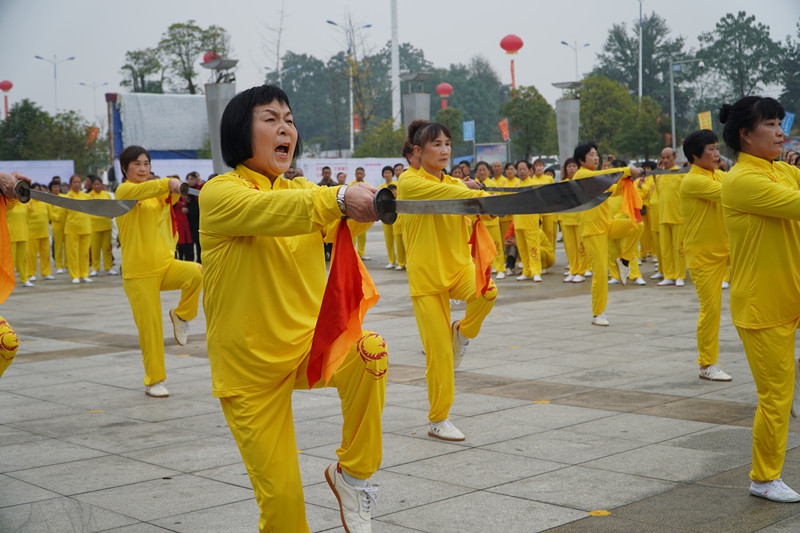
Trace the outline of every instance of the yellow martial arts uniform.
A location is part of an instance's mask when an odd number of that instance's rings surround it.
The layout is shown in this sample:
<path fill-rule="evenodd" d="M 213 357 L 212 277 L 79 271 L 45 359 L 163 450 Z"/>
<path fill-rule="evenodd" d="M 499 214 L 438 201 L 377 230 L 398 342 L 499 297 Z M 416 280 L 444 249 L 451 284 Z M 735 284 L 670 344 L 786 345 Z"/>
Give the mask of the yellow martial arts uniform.
<path fill-rule="evenodd" d="M 163 210 L 171 210 L 171 205 L 178 200 L 178 195 L 169 193 L 169 178 L 136 183 L 129 180 L 121 184 L 114 193 L 117 200 L 139 200 L 135 207 L 117 220 L 122 253 L 123 284 L 139 334 L 139 339 L 145 373 L 144 384 L 148 386 L 166 380 L 161 302 L 160 291 L 181 290 L 181 298 L 173 313 L 187 322 L 196 318 L 202 284 L 202 268 L 198 263 L 176 260 L 161 232 Z"/>
<path fill-rule="evenodd" d="M 42 277 L 51 275 L 50 252 L 50 243 L 48 227 L 48 204 L 35 200 L 31 200 L 28 204 L 29 213 L 28 224 L 28 260 L 29 276 L 35 276 L 37 267 L 37 258 L 40 263 L 40 272 Z"/>
<path fill-rule="evenodd" d="M 555 249 L 557 234 L 558 214 L 542 214 L 540 216 L 541 228 L 546 237 L 550 242 L 550 246 Z M 532 176 L 531 179 L 533 185 L 546 185 L 554 182 L 554 180 L 549 174 L 543 174 L 539 176 Z M 544 241 L 540 240 L 540 247 L 544 247 Z"/>
<path fill-rule="evenodd" d="M 535 214 L 526 214 L 524 215 L 513 215 L 514 228 L 517 242 L 517 246 L 523 266 L 522 275 L 530 277 L 537 275 L 541 275 L 542 267 L 540 253 L 540 233 L 541 215 Z M 539 180 L 532 175 L 521 182 L 520 186 L 525 187 L 539 184 Z"/>
<path fill-rule="evenodd" d="M 612 215 L 612 220 L 624 220 L 631 221 L 636 227 L 636 232 L 626 237 L 617 239 L 609 239 L 608 250 L 608 265 L 610 278 L 620 280 L 620 276 L 618 267 L 615 260 L 621 256 L 622 250 L 632 249 L 633 256 L 629 261 L 630 270 L 628 279 L 633 280 L 642 277 L 638 261 L 636 261 L 637 252 L 637 248 L 641 235 L 643 224 L 631 220 L 629 215 L 622 210 L 623 199 L 621 195 L 611 196 L 607 201 Z"/>
<path fill-rule="evenodd" d="M 397 264 L 397 260 L 396 256 L 395 247 L 394 228 L 395 224 L 383 224 L 383 231 L 389 264 Z M 377 189 L 382 189 L 388 187 L 390 183 L 383 183 Z M 396 181 L 390 182 L 396 186 Z"/>
<path fill-rule="evenodd" d="M 354 242 L 354 246 L 356 246 L 358 255 L 363 258 L 366 256 L 365 250 L 366 238 L 366 233 L 368 229 L 372 226 L 372 222 L 364 225 L 363 230 L 352 234 Z M 351 186 L 359 183 L 356 179 L 349 184 Z"/>
<path fill-rule="evenodd" d="M 562 213 L 558 215 L 558 219 L 561 225 L 562 238 L 569 267 L 569 274 L 573 276 L 577 274 L 583 275 L 588 268 L 588 260 L 581 236 L 578 229 L 579 218 L 577 213 Z"/>
<path fill-rule="evenodd" d="M 579 213 L 579 230 L 591 262 L 590 263 L 593 274 L 591 288 L 593 317 L 603 313 L 607 305 L 608 285 L 608 246 L 609 240 L 619 239 L 626 244 L 620 255 L 624 259 L 635 259 L 635 247 L 636 241 L 634 236 L 638 234 L 638 229 L 632 221 L 621 219 L 612 219 L 609 202 L 607 201 L 594 208 Z M 598 175 L 619 172 L 623 172 L 623 178 L 630 176 L 630 167 L 625 167 L 594 171 L 580 167 L 572 179 L 582 179 Z M 613 190 L 612 195 L 622 195 L 622 188 L 615 184 L 609 190 Z"/>
<path fill-rule="evenodd" d="M 636 180 L 636 186 L 642 200 L 644 211 L 642 218 L 643 224 L 639 241 L 639 258 L 645 260 L 648 254 L 655 255 L 655 250 L 653 246 L 653 234 L 651 230 L 651 225 L 650 218 L 651 214 L 650 197 L 650 186 L 647 179 L 653 180 L 651 176 L 647 178 L 641 178 Z"/>
<path fill-rule="evenodd" d="M 48 210 L 52 233 L 53 243 L 54 262 L 57 270 L 63 270 L 66 264 L 65 249 L 65 237 L 64 232 L 67 210 L 63 208 L 48 204 Z"/>
<path fill-rule="evenodd" d="M 68 269 L 72 279 L 87 278 L 89 274 L 89 259 L 91 224 L 89 215 L 71 210 L 66 210 L 65 227 L 65 243 Z M 65 195 L 67 198 L 85 200 L 89 198 L 86 193 L 70 191 Z"/>
<path fill-rule="evenodd" d="M 489 233 L 495 246 L 497 253 L 491 263 L 492 268 L 497 272 L 504 271 L 505 267 L 503 249 L 503 237 L 501 234 L 500 217 L 482 217 L 482 221 Z M 487 178 L 481 183 L 486 187 L 498 187 L 497 182 L 492 178 Z"/>
<path fill-rule="evenodd" d="M 721 312 L 722 283 L 728 271 L 729 251 L 727 233 L 725 229 L 722 211 L 721 198 L 722 184 L 725 173 L 719 170 L 712 171 L 693 165 L 682 181 L 680 189 L 681 208 L 684 222 L 684 252 L 691 277 L 696 289 L 700 306 L 697 328 L 698 364 L 703 367 L 718 363 L 719 351 L 719 328 Z"/>
<path fill-rule="evenodd" d="M 28 253 L 28 224 L 29 210 L 27 205 L 20 202 L 7 203 L 6 214 L 12 249 L 12 255 L 15 268 L 19 275 L 19 279 L 21 283 L 27 282 L 29 278 Z"/>
<path fill-rule="evenodd" d="M 515 188 L 521 186 L 522 180 L 515 176 L 511 181 L 506 176 L 502 176 L 496 180 L 496 187 L 502 187 Z M 513 216 L 507 215 L 508 216 L 499 217 L 499 223 L 501 239 L 504 239 L 513 220 Z M 503 243 L 502 265 L 504 269 L 506 261 L 504 242 Z M 503 192 L 498 194 L 502 195 L 507 194 L 513 194 L 513 190 L 507 193 Z"/>
<path fill-rule="evenodd" d="M 683 248 L 683 238 L 684 234 L 683 219 L 681 212 L 680 193 L 680 186 L 685 174 L 663 174 L 656 177 L 656 187 L 658 191 L 659 215 L 659 232 L 661 257 L 659 255 L 659 265 L 662 270 L 665 279 L 675 280 L 685 278 L 686 264 Z M 678 169 L 676 165 L 669 170 Z"/>
<path fill-rule="evenodd" d="M 111 239 L 112 223 L 111 219 L 107 217 L 91 216 L 91 247 L 92 270 L 99 271 L 101 264 L 101 252 L 103 257 L 103 270 L 108 271 L 112 269 L 112 248 Z M 103 190 L 98 192 L 92 191 L 88 194 L 91 199 L 99 199 L 108 200 L 112 199 L 109 192 Z"/>
<path fill-rule="evenodd" d="M 649 185 L 649 194 L 650 206 L 648 209 L 648 216 L 652 238 L 652 244 L 655 256 L 658 261 L 658 266 L 657 271 L 663 274 L 663 262 L 661 262 L 660 227 L 659 219 L 660 215 L 658 191 L 655 181 L 655 176 L 648 176 L 644 182 Z"/>
<path fill-rule="evenodd" d="M 398 214 L 395 222 L 393 225 L 393 234 L 395 243 L 396 255 L 396 266 L 405 268 L 407 263 L 405 242 L 404 235 L 404 229 L 403 214 Z"/>
<path fill-rule="evenodd" d="M 447 419 L 454 399 L 454 366 L 450 317 L 450 298 L 467 302 L 466 314 L 460 325 L 461 334 L 468 338 L 477 337 L 483 321 L 493 307 L 498 292 L 492 280 L 484 295 L 476 294 L 475 266 L 471 257 L 469 244 L 470 232 L 468 218 L 458 215 L 422 215 L 404 214 L 404 228 L 408 259 L 408 274 L 410 293 L 421 340 L 426 356 L 426 376 L 430 408 L 428 421 L 435 422 Z M 443 174 L 441 180 L 422 169 L 410 168 L 402 173 L 398 180 L 398 200 L 434 200 L 468 198 L 488 196 L 487 192 L 470 189 L 459 179 Z"/>
<path fill-rule="evenodd" d="M 309 387 L 306 377 L 308 357 L 326 283 L 326 270 L 321 237 L 323 226 L 337 221 L 341 215 L 336 199 L 339 187 L 320 187 L 305 180 L 276 178 L 274 182 L 240 164 L 234 171 L 218 176 L 203 186 L 200 205 L 200 235 L 205 271 L 204 308 L 207 320 L 207 343 L 213 383 L 213 395 L 218 398 L 248 471 L 261 512 L 260 531 L 308 532 L 291 407 L 292 389 Z M 342 442 L 337 452 L 341 469 L 356 478 L 368 478 L 379 468 L 382 458 L 381 417 L 385 396 L 387 363 L 386 342 L 377 334 L 365 330 L 330 383 L 338 389 L 343 412 Z"/>
<path fill-rule="evenodd" d="M 753 463 L 750 478 L 756 481 L 770 481 L 780 477 L 785 455 L 795 376 L 795 331 L 800 321 L 800 200 L 800 169 L 782 162 L 772 162 L 740 152 L 738 161 L 723 180 L 721 197 L 724 221 L 730 243 L 731 277 L 730 305 L 733 322 L 742 341 L 756 385 L 759 400 L 753 424 Z"/>

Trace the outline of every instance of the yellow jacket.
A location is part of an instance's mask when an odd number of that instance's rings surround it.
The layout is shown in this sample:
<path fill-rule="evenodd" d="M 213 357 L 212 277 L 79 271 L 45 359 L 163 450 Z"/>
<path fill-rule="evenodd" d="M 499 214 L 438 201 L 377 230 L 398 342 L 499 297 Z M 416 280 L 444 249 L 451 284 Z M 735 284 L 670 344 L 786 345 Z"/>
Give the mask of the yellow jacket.
<path fill-rule="evenodd" d="M 91 232 L 110 231 L 112 228 L 112 222 L 109 217 L 91 216 Z M 89 194 L 90 199 L 112 200 L 111 196 L 108 191 L 101 190 L 100 192 L 91 191 Z"/>
<path fill-rule="evenodd" d="M 277 178 L 273 182 L 240 164 L 234 171 L 215 177 L 203 186 L 200 204 L 200 241 L 203 251 L 204 281 L 204 307 L 207 323 L 207 344 L 212 373 L 213 395 L 219 397 L 233 396 L 261 388 L 269 381 L 281 378 L 296 368 L 309 351 L 326 284 L 326 269 L 322 243 L 322 228 L 342 216 L 336 200 L 339 187 L 320 187 L 305 180 Z"/>
<path fill-rule="evenodd" d="M 733 323 L 737 326 L 752 329 L 775 327 L 800 317 L 800 213 L 800 169 L 781 162 L 772 162 L 740 152 L 738 162 L 723 180 L 721 197 L 724 220 L 729 239 L 732 274 L 730 304 Z"/>
<path fill-rule="evenodd" d="M 609 202 L 607 200 L 598 206 L 589 210 L 580 212 L 578 217 L 579 223 L 582 227 L 581 237 L 596 235 L 605 233 L 610 229 L 612 217 Z M 629 167 L 614 168 L 603 170 L 598 170 L 592 171 L 581 166 L 572 178 L 575 180 L 582 179 L 599 175 L 618 172 L 623 172 L 623 178 L 631 175 Z M 613 191 L 612 195 L 622 194 L 622 187 L 618 188 L 615 184 L 607 190 Z"/>
<path fill-rule="evenodd" d="M 525 214 L 521 215 L 513 215 L 513 219 L 515 231 L 522 230 L 530 231 L 534 230 L 538 231 L 540 226 L 540 220 L 541 216 L 538 214 Z M 521 182 L 520 187 L 525 187 L 539 184 L 539 180 L 533 176 L 530 176 Z"/>
<path fill-rule="evenodd" d="M 404 214 L 404 235 L 408 259 L 407 268 L 411 296 L 437 294 L 447 290 L 455 284 L 462 270 L 472 263 L 469 244 L 470 226 L 468 219 L 461 215 L 426 215 Z M 474 198 L 490 195 L 484 191 L 470 189 L 459 179 L 443 174 L 441 180 L 421 168 L 417 169 L 410 168 L 403 172 L 398 179 L 398 200 L 434 200 Z"/>
<path fill-rule="evenodd" d="M 49 219 L 53 230 L 64 230 L 65 226 L 66 214 L 67 216 L 66 209 L 49 204 L 47 204 L 48 210 Z M 58 196 L 64 196 L 63 194 Z"/>
<path fill-rule="evenodd" d="M 27 205 L 20 202 L 16 202 L 12 204 L 7 202 L 6 211 L 7 221 L 11 242 L 27 241 L 29 239 L 28 226 L 29 210 Z"/>
<path fill-rule="evenodd" d="M 681 206 L 684 229 L 684 251 L 688 268 L 700 268 L 726 261 L 729 256 L 728 238 L 723 219 L 721 200 L 722 183 L 726 173 L 720 170 L 710 171 L 692 164 L 691 170 L 681 182 L 680 191 Z"/>
<path fill-rule="evenodd" d="M 135 207 L 123 216 L 117 218 L 120 243 L 122 247 L 122 268 L 124 279 L 156 276 L 165 271 L 174 259 L 174 255 L 160 231 L 163 211 L 171 209 L 171 204 L 176 202 L 179 195 L 169 193 L 169 178 L 164 178 L 140 183 L 124 182 L 116 189 L 115 198 L 121 200 L 139 200 Z"/>
<path fill-rule="evenodd" d="M 684 178 L 685 174 L 665 174 L 657 176 L 656 187 L 658 191 L 659 215 L 659 223 L 682 224 L 683 220 L 681 209 L 680 191 L 681 187 L 681 183 Z"/>
<path fill-rule="evenodd" d="M 45 238 L 49 238 L 48 217 L 48 204 L 35 200 L 31 200 L 27 205 L 29 210 L 28 223 L 28 240 Z"/>
<path fill-rule="evenodd" d="M 91 233 L 91 228 L 90 215 L 71 210 L 66 210 L 64 230 L 65 235 L 87 235 Z M 85 200 L 89 199 L 88 193 L 80 192 L 75 193 L 71 191 L 62 196 L 73 199 Z"/>

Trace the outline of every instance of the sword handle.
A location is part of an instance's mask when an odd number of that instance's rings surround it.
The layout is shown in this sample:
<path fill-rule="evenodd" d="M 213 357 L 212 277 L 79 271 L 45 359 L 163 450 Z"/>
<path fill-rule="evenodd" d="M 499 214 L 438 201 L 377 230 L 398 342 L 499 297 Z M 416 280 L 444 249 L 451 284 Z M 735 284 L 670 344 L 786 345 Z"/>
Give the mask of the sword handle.
<path fill-rule="evenodd" d="M 30 202 L 30 185 L 27 181 L 19 180 L 16 184 L 14 188 L 15 193 L 20 202 L 24 204 Z"/>
<path fill-rule="evenodd" d="M 388 188 L 379 189 L 375 195 L 373 201 L 374 209 L 382 223 L 391 225 L 396 221 L 397 217 L 396 207 L 394 193 Z"/>

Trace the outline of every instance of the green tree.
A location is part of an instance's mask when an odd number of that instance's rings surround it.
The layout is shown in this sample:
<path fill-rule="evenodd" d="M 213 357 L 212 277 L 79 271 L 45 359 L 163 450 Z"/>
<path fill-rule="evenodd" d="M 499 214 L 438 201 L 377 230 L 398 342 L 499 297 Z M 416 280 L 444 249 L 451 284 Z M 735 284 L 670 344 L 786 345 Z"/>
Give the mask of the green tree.
<path fill-rule="evenodd" d="M 385 119 L 378 122 L 374 122 L 360 135 L 360 144 L 354 149 L 353 157 L 400 157 L 405 138 L 405 133 L 403 129 L 393 130 L 393 119 Z"/>
<path fill-rule="evenodd" d="M 522 154 L 522 158 L 529 159 L 535 155 L 544 155 L 557 152 L 557 137 L 555 113 L 553 109 L 534 86 L 521 86 L 513 92 L 513 97 L 500 106 L 500 113 L 508 119 L 511 132 L 511 140 L 514 153 Z"/>
<path fill-rule="evenodd" d="M 190 94 L 196 94 L 200 91 L 195 78 L 199 75 L 196 66 L 206 51 L 213 50 L 223 57 L 229 53 L 229 36 L 226 30 L 218 26 L 213 25 L 206 29 L 200 28 L 193 19 L 183 23 L 173 23 L 162 36 L 158 46 L 159 53 L 164 65 L 172 75 L 168 80 L 171 85 Z"/>
<path fill-rule="evenodd" d="M 613 153 L 617 151 L 615 143 L 617 135 L 621 132 L 623 120 L 632 113 L 632 109 L 635 105 L 628 90 L 624 85 L 599 75 L 591 75 L 584 79 L 583 84 L 578 90 L 579 97 L 581 101 L 580 117 L 581 121 L 580 136 L 582 140 L 592 140 L 596 142 L 601 153 Z"/>
<path fill-rule="evenodd" d="M 702 46 L 697 54 L 726 86 L 726 94 L 735 100 L 758 92 L 764 85 L 772 83 L 779 75 L 778 64 L 782 54 L 781 45 L 769 38 L 769 26 L 756 22 L 755 16 L 749 15 L 744 11 L 739 11 L 737 15 L 728 13 L 717 22 L 714 30 L 701 34 L 698 38 Z"/>
<path fill-rule="evenodd" d="M 11 107 L 8 117 L 5 121 L 0 122 L 0 160 L 24 160 L 23 152 L 33 144 L 32 138 L 37 135 L 38 130 L 47 130 L 50 124 L 51 117 L 33 102 L 28 99 L 24 99 L 20 102 L 16 103 Z"/>
<path fill-rule="evenodd" d="M 800 21 L 796 27 L 796 31 L 797 41 L 793 40 L 790 36 L 787 36 L 783 54 L 781 56 L 779 64 L 780 74 L 779 74 L 783 87 L 780 100 L 787 110 L 796 114 L 800 114 Z"/>
<path fill-rule="evenodd" d="M 664 139 L 659 130 L 661 108 L 655 100 L 649 97 L 644 97 L 640 105 L 635 104 L 629 107 L 629 112 L 622 120 L 620 132 L 615 136 L 614 144 L 618 150 L 619 155 L 629 158 L 637 158 L 650 159 L 664 147 Z"/>
<path fill-rule="evenodd" d="M 455 107 L 446 107 L 448 108 L 439 109 L 433 119 L 435 122 L 439 122 L 447 126 L 450 131 L 452 138 L 451 137 L 452 158 L 461 157 L 472 154 L 472 144 L 468 141 L 463 141 L 463 129 L 464 115 L 462 111 Z"/>
<path fill-rule="evenodd" d="M 156 49 L 150 48 L 131 51 L 126 52 L 126 63 L 121 67 L 121 72 L 125 78 L 120 84 L 123 87 L 127 87 L 131 88 L 132 92 L 157 93 L 163 93 L 164 71 Z M 151 77 L 158 75 L 158 79 L 151 79 Z"/>

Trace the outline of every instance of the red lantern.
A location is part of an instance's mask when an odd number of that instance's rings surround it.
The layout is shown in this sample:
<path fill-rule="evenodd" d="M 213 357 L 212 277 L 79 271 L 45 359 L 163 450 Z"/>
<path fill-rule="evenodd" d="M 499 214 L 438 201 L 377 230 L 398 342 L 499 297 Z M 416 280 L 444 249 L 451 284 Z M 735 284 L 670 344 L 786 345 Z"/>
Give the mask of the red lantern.
<path fill-rule="evenodd" d="M 4 81 L 0 81 L 0 90 L 6 93 L 11 90 L 13 83 L 7 80 L 2 80 Z M 5 94 L 4 97 L 5 117 L 8 118 L 8 99 L 7 94 Z"/>
<path fill-rule="evenodd" d="M 436 91 L 438 95 L 442 98 L 441 108 L 443 109 L 447 108 L 447 99 L 453 91 L 453 87 L 449 83 L 443 82 L 436 87 Z"/>
<path fill-rule="evenodd" d="M 209 50 L 211 51 L 206 52 L 203 57 L 203 63 L 218 59 L 220 58 L 219 54 L 213 50 Z"/>
<path fill-rule="evenodd" d="M 516 54 L 522 47 L 524 43 L 520 37 L 514 34 L 508 34 L 500 42 L 501 48 L 505 50 L 507 54 Z M 515 77 L 514 60 L 512 57 L 511 62 L 511 68 L 512 90 L 515 90 Z"/>

